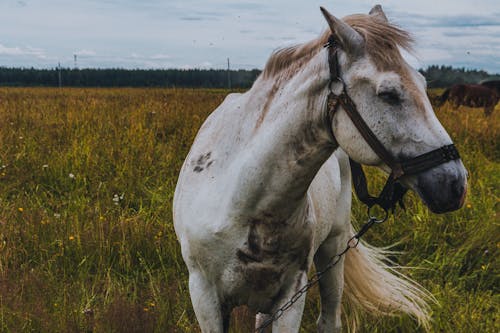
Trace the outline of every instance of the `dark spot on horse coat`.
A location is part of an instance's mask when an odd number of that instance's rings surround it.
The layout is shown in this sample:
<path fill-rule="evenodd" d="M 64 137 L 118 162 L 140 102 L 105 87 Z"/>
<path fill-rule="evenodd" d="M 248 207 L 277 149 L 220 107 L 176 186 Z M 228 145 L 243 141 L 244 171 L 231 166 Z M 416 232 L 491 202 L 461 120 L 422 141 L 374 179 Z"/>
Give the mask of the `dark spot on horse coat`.
<path fill-rule="evenodd" d="M 213 160 L 210 160 L 212 152 L 208 152 L 208 153 L 200 155 L 197 159 L 192 160 L 192 164 L 196 165 L 193 167 L 193 171 L 199 173 L 213 164 Z"/>
<path fill-rule="evenodd" d="M 249 269 L 245 272 L 247 272 L 246 281 L 254 287 L 256 291 L 265 290 L 270 285 L 274 282 L 280 280 L 283 273 L 283 270 L 272 267 L 263 267 L 256 269 Z"/>
<path fill-rule="evenodd" d="M 255 224 L 252 224 L 249 231 L 247 245 L 248 243 L 248 248 L 252 254 L 253 253 L 257 254 L 261 252 L 260 251 L 259 239 L 256 228 L 255 229 Z"/>
<path fill-rule="evenodd" d="M 203 164 L 210 158 L 211 154 L 211 152 L 208 153 L 204 155 L 201 155 L 198 159 L 198 164 Z"/>
<path fill-rule="evenodd" d="M 245 252 L 240 249 L 238 249 L 237 254 L 238 259 L 244 263 L 247 264 L 251 262 L 261 262 L 262 260 L 262 258 L 256 256 L 251 253 L 249 253 Z"/>
<path fill-rule="evenodd" d="M 301 270 L 307 270 L 308 266 L 308 255 L 313 237 L 308 233 L 303 234 L 303 230 L 295 231 L 301 235 L 296 234 L 292 236 L 298 242 L 291 244 L 283 238 L 283 234 L 287 234 L 286 230 L 287 226 L 286 221 L 281 222 L 265 223 L 259 220 L 249 220 L 250 224 L 247 239 L 245 243 L 245 247 L 237 250 L 237 257 L 242 263 L 247 264 L 254 262 L 264 262 L 270 265 L 276 265 L 283 260 L 289 263 L 295 263 L 299 265 Z"/>

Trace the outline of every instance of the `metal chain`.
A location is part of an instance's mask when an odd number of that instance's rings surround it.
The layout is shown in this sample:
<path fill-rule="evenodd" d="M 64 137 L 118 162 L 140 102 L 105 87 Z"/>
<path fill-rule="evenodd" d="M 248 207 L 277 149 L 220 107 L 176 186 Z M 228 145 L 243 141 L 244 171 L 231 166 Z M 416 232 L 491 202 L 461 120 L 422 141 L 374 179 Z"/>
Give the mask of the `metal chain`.
<path fill-rule="evenodd" d="M 330 263 L 326 266 L 324 270 L 315 273 L 311 279 L 302 287 L 284 304 L 277 310 L 261 325 L 255 329 L 255 332 L 264 333 L 264 330 L 279 318 L 311 288 L 318 283 L 322 276 L 336 265 L 341 259 L 351 248 L 355 248 L 359 243 L 360 239 L 366 232 L 369 228 L 375 224 L 383 223 L 388 218 L 388 213 L 381 219 L 370 215 L 368 220 L 355 235 L 348 240 L 346 248 L 342 251 L 335 255 L 330 259 Z"/>

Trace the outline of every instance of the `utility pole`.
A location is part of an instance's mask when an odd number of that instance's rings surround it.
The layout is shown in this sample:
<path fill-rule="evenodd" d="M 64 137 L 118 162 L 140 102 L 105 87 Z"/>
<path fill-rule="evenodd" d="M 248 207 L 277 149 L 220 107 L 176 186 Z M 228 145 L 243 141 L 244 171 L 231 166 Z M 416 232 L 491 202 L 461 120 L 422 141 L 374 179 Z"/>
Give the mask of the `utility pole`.
<path fill-rule="evenodd" d="M 228 89 L 231 89 L 231 84 L 230 67 L 230 60 L 228 56 L 227 61 L 227 75 L 228 85 Z"/>
<path fill-rule="evenodd" d="M 62 86 L 62 81 L 61 68 L 60 61 L 58 64 L 58 83 L 60 89 Z"/>
<path fill-rule="evenodd" d="M 77 54 L 74 54 L 74 69 L 75 69 L 79 68 L 77 66 Z"/>

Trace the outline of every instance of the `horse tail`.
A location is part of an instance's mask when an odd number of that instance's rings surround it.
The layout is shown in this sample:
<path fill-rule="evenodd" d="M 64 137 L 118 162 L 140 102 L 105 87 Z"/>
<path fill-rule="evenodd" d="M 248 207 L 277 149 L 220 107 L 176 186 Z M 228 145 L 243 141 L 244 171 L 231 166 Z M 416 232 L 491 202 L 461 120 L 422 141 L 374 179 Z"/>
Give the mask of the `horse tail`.
<path fill-rule="evenodd" d="M 447 88 L 443 93 L 442 95 L 438 97 L 437 107 L 442 105 L 448 100 L 450 92 L 450 88 Z"/>
<path fill-rule="evenodd" d="M 411 279 L 405 276 L 397 269 L 402 268 L 396 265 L 387 258 L 388 255 L 394 255 L 394 252 L 374 247 L 360 241 L 357 247 L 347 252 L 344 267 L 345 287 L 344 292 L 346 304 L 350 311 L 350 331 L 356 331 L 356 327 L 360 317 L 360 309 L 374 315 L 397 315 L 397 312 L 403 312 L 415 318 L 427 332 L 430 328 L 430 309 L 429 302 L 438 303 L 430 292 Z"/>

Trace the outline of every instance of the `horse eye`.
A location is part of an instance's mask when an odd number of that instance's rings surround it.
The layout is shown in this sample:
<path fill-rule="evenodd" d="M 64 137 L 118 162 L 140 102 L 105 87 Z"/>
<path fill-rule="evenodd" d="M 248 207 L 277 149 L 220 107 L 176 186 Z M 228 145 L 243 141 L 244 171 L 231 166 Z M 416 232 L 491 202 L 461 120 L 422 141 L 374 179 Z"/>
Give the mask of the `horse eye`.
<path fill-rule="evenodd" d="M 378 93 L 378 97 L 384 101 L 385 102 L 391 105 L 397 105 L 401 103 L 401 101 L 400 97 L 398 93 L 394 91 L 385 91 Z"/>

